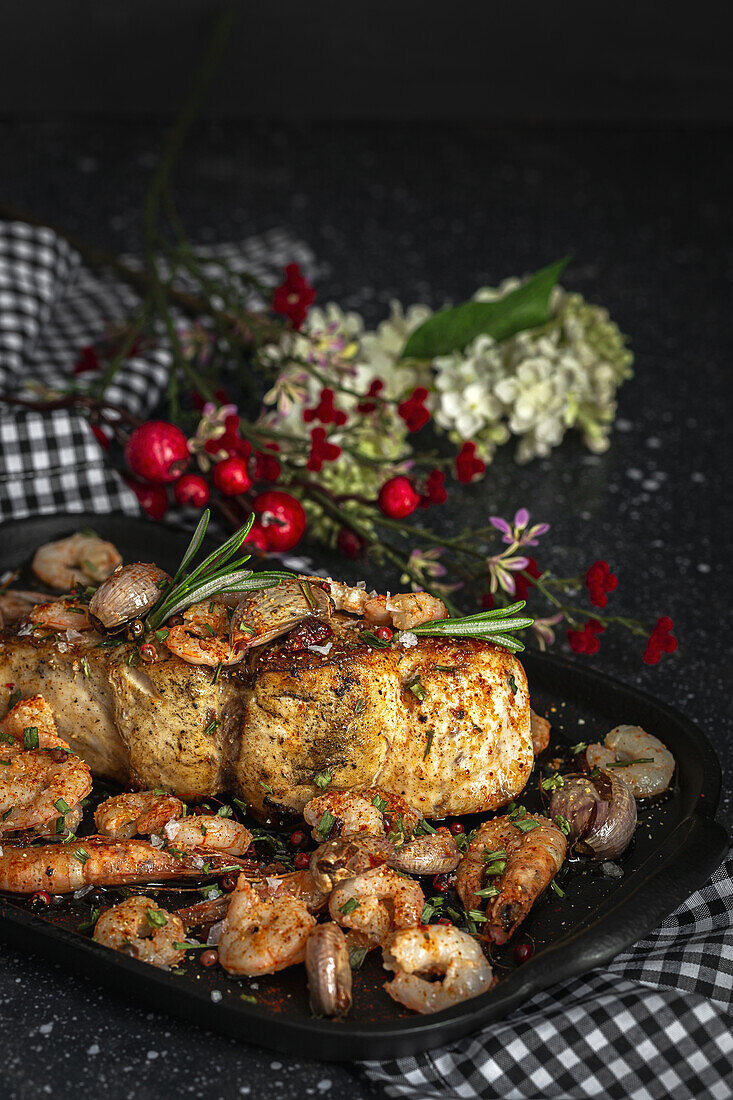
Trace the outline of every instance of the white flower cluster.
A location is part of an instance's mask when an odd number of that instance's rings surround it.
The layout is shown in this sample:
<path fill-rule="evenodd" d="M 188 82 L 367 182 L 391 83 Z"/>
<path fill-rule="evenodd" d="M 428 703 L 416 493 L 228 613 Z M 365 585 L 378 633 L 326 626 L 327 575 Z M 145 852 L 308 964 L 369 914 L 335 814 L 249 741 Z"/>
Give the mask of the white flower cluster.
<path fill-rule="evenodd" d="M 610 427 L 616 412 L 616 391 L 620 383 L 631 375 L 632 358 L 617 327 L 610 320 L 605 309 L 587 304 L 580 296 L 555 287 L 550 300 L 550 321 L 540 330 L 522 332 L 499 345 L 486 336 L 480 336 L 463 352 L 434 360 L 436 397 L 435 420 L 456 442 L 473 438 L 485 460 L 492 458 L 495 447 L 513 435 L 520 437 L 515 457 L 519 463 L 545 456 L 561 442 L 569 427 L 578 427 L 587 446 L 597 454 L 607 449 Z M 475 295 L 476 300 L 492 301 L 518 286 L 518 280 L 509 280 L 496 290 L 484 288 Z"/>

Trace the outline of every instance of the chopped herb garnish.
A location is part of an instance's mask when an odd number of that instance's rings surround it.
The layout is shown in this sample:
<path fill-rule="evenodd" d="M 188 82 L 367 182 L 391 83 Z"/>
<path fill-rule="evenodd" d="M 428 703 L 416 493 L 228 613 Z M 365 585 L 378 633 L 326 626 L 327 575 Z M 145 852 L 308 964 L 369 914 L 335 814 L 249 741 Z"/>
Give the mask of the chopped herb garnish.
<path fill-rule="evenodd" d="M 213 734 L 220 724 L 219 720 L 216 718 L 212 718 L 203 731 L 204 735 L 209 735 Z"/>
<path fill-rule="evenodd" d="M 488 876 L 496 876 L 502 874 L 506 868 L 506 860 L 503 859 L 494 861 L 488 864 L 485 869 L 485 874 Z"/>
<path fill-rule="evenodd" d="M 630 766 L 638 764 L 655 762 L 653 758 L 636 758 L 638 759 L 622 760 L 618 759 L 614 762 L 608 764 L 607 768 L 617 768 Z"/>
<path fill-rule="evenodd" d="M 318 606 L 315 598 L 311 590 L 309 582 L 305 581 L 299 581 L 299 586 L 309 606 L 312 610 L 316 610 Z"/>
<path fill-rule="evenodd" d="M 390 644 L 388 640 L 381 639 L 371 632 L 367 631 L 361 631 L 359 637 L 361 641 L 373 648 L 380 649 L 390 648 Z"/>
<path fill-rule="evenodd" d="M 360 903 L 357 899 L 352 897 L 345 902 L 340 908 L 340 912 L 344 915 L 348 915 L 360 907 Z"/>
<path fill-rule="evenodd" d="M 315 831 L 324 843 L 328 838 L 335 823 L 336 819 L 334 815 L 330 811 L 326 810 L 320 818 Z"/>
<path fill-rule="evenodd" d="M 361 968 L 368 952 L 368 947 L 363 947 L 353 946 L 349 948 L 349 961 L 352 969 L 357 970 Z"/>
<path fill-rule="evenodd" d="M 565 891 L 558 886 L 553 879 L 550 884 L 554 892 L 561 898 L 565 897 Z"/>
<path fill-rule="evenodd" d="M 203 623 L 203 627 L 208 633 L 211 637 L 215 637 L 216 633 L 212 627 L 207 623 Z"/>
<path fill-rule="evenodd" d="M 515 821 L 514 826 L 524 833 L 528 832 L 540 826 L 540 822 L 530 819 Z"/>
<path fill-rule="evenodd" d="M 118 636 L 112 636 L 104 639 L 97 644 L 97 648 L 110 648 L 119 646 L 125 644 L 125 638 Z"/>
<path fill-rule="evenodd" d="M 423 762 L 427 759 L 431 749 L 434 737 L 435 732 L 432 728 L 427 731 L 427 743 L 425 751 L 423 757 Z"/>
<path fill-rule="evenodd" d="M 222 671 L 223 663 L 219 662 L 216 666 L 213 678 L 212 679 L 212 684 L 217 684 L 221 671 Z"/>
<path fill-rule="evenodd" d="M 557 773 L 541 781 L 542 790 L 550 791 L 562 788 L 564 785 L 564 778 L 558 773 Z"/>
<path fill-rule="evenodd" d="M 431 835 L 436 835 L 436 830 L 427 820 L 423 819 L 415 826 L 414 835 L 417 836 L 422 834 Z"/>
<path fill-rule="evenodd" d="M 483 898 L 489 898 L 498 896 L 501 891 L 496 885 L 489 885 L 479 890 L 474 891 L 477 896 Z"/>
<path fill-rule="evenodd" d="M 205 949 L 209 946 L 198 941 L 188 942 L 174 941 L 173 946 L 176 950 L 180 950 L 184 951 L 191 950 Z"/>
<path fill-rule="evenodd" d="M 224 818 L 228 818 L 233 817 L 233 811 L 230 805 L 223 804 L 217 811 L 217 816 Z"/>
<path fill-rule="evenodd" d="M 262 789 L 269 793 L 274 793 L 272 787 L 263 781 L 260 781 L 259 785 L 263 788 Z"/>
<path fill-rule="evenodd" d="M 515 678 L 513 674 L 510 674 L 508 678 L 508 683 L 511 690 L 515 697 L 518 689 Z"/>
<path fill-rule="evenodd" d="M 12 805 L 9 809 L 2 814 L 2 821 L 6 821 L 12 813 L 14 808 Z"/>
<path fill-rule="evenodd" d="M 466 916 L 476 923 L 485 923 L 488 919 L 485 914 L 478 910 L 471 909 L 466 911 Z"/>
<path fill-rule="evenodd" d="M 248 811 L 248 807 L 246 803 L 239 798 L 233 797 L 232 800 L 237 807 L 241 810 L 241 812 L 246 814 Z"/>
<path fill-rule="evenodd" d="M 483 860 L 487 862 L 492 862 L 498 859 L 506 859 L 507 855 L 506 851 L 503 849 L 489 851 L 485 850 L 482 856 Z"/>
<path fill-rule="evenodd" d="M 101 911 L 99 907 L 96 907 L 91 910 L 87 919 L 77 926 L 77 930 L 80 932 L 88 932 L 93 931 L 99 918 Z"/>
<path fill-rule="evenodd" d="M 600 774 L 600 769 L 598 766 L 594 766 L 590 773 L 590 777 L 593 778 L 597 778 Z"/>
<path fill-rule="evenodd" d="M 245 993 L 241 993 L 239 998 L 248 1003 L 255 1004 L 257 1003 L 257 999 L 255 995 Z"/>
<path fill-rule="evenodd" d="M 387 835 L 387 840 L 395 844 L 401 837 L 404 838 L 405 831 L 404 828 L 403 815 L 400 813 L 395 817 L 389 832 Z"/>
<path fill-rule="evenodd" d="M 314 777 L 314 783 L 319 789 L 324 790 L 331 784 L 333 777 L 330 771 L 325 770 L 317 773 Z"/>
<path fill-rule="evenodd" d="M 82 670 L 83 675 L 87 678 L 91 678 L 91 672 L 87 656 L 83 656 L 80 661 L 80 665 Z"/>
<path fill-rule="evenodd" d="M 55 824 L 54 831 L 56 835 L 63 833 L 65 829 L 65 817 L 61 816 L 56 819 Z"/>
<path fill-rule="evenodd" d="M 518 806 L 514 803 L 510 803 L 510 812 L 508 815 L 509 820 L 515 822 L 526 816 L 527 812 L 526 808 L 522 805 Z"/>
<path fill-rule="evenodd" d="M 583 751 L 587 748 L 587 742 L 581 741 L 574 745 L 571 749 L 572 754 L 576 755 Z"/>
<path fill-rule="evenodd" d="M 7 744 L 14 745 L 15 743 L 15 738 L 9 733 L 0 730 L 0 741 L 1 741 Z"/>
<path fill-rule="evenodd" d="M 380 813 L 384 813 L 388 805 L 387 801 L 378 794 L 372 799 L 372 804 L 377 808 Z"/>
<path fill-rule="evenodd" d="M 23 741 L 25 749 L 35 749 L 39 747 L 39 735 L 37 727 L 28 727 L 23 729 Z"/>
<path fill-rule="evenodd" d="M 63 798 L 59 798 L 59 799 L 55 801 L 54 806 L 58 810 L 60 814 L 65 815 L 70 812 L 70 807 Z"/>
<path fill-rule="evenodd" d="M 90 857 L 88 852 L 82 848 L 77 848 L 71 853 L 72 857 L 83 865 L 88 861 Z"/>
<path fill-rule="evenodd" d="M 568 836 L 570 832 L 570 825 L 566 818 L 560 814 L 556 814 L 553 820 L 556 825 L 564 835 Z"/>
<path fill-rule="evenodd" d="M 166 915 L 162 910 L 148 907 L 150 908 L 146 909 L 145 915 L 149 925 L 154 928 L 159 928 L 163 927 L 168 923 L 168 919 Z"/>
<path fill-rule="evenodd" d="M 8 701 L 8 710 L 12 710 L 15 705 L 19 702 L 22 697 L 20 689 L 16 689 L 11 692 Z"/>
<path fill-rule="evenodd" d="M 355 701 L 354 708 L 354 713 L 357 718 L 364 710 L 366 705 L 364 698 L 360 698 Z"/>
<path fill-rule="evenodd" d="M 166 628 L 161 628 L 155 631 L 155 635 L 158 641 L 165 642 L 169 634 L 169 630 Z"/>
<path fill-rule="evenodd" d="M 440 664 L 437 664 L 433 666 L 436 670 L 447 672 L 451 672 L 458 671 L 458 666 L 452 666 Z"/>
<path fill-rule="evenodd" d="M 405 688 L 409 690 L 421 701 L 425 700 L 426 693 L 424 688 L 421 683 L 419 676 L 416 676 L 405 684 Z"/>

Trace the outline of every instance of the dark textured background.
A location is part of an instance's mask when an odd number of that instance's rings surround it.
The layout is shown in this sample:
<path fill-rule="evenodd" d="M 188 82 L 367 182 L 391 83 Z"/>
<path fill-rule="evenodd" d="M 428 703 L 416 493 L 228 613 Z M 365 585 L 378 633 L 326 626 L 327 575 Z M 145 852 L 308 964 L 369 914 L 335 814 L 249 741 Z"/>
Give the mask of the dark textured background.
<path fill-rule="evenodd" d="M 542 564 L 570 573 L 601 557 L 607 558 L 620 579 L 612 604 L 649 619 L 666 612 L 675 619 L 681 649 L 654 669 L 641 665 L 641 643 L 624 635 L 605 635 L 595 666 L 656 693 L 699 722 L 715 743 L 727 771 L 722 817 L 733 823 L 730 647 L 731 369 L 731 141 L 726 130 L 494 127 L 487 123 L 303 124 L 228 120 L 205 124 L 193 137 L 178 182 L 181 212 L 197 241 L 229 240 L 281 224 L 310 243 L 324 267 L 318 288 L 320 302 L 333 298 L 377 322 L 392 297 L 433 304 L 470 295 L 477 285 L 531 270 L 569 252 L 574 256 L 564 284 L 605 305 L 632 340 L 637 376 L 623 387 L 611 451 L 595 458 L 570 439 L 547 460 L 517 468 L 505 447 L 480 485 L 453 490 L 449 506 L 431 516 L 450 529 L 479 514 L 509 514 L 522 504 L 553 527 L 537 552 Z M 166 1017 L 153 1016 L 46 963 L 4 949 L 0 958 L 3 1088 L 13 1098 L 88 1094 L 124 1097 L 255 1095 L 270 1098 L 373 1095 L 348 1068 L 293 1061 L 207 1035 Z M 142 197 L 156 159 L 160 128 L 153 121 L 0 122 L 0 196 L 112 250 L 136 250 Z"/>

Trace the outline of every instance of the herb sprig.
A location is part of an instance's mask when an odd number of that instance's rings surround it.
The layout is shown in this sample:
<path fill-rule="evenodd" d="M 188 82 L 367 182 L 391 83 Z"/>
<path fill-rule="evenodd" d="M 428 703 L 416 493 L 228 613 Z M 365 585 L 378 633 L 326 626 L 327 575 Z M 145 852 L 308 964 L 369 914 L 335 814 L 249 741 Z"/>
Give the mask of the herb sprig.
<path fill-rule="evenodd" d="M 249 554 L 236 556 L 250 531 L 254 519 L 254 515 L 219 548 L 206 557 L 197 567 L 187 572 L 188 567 L 201 547 L 211 515 L 208 508 L 202 515 L 170 586 L 162 593 L 161 598 L 147 617 L 147 628 L 152 631 L 158 630 L 167 619 L 192 605 L 226 591 L 250 591 L 272 587 L 287 579 L 294 579 L 294 574 L 286 572 L 263 572 L 255 574 L 244 566 L 250 558 Z"/>
<path fill-rule="evenodd" d="M 503 647 L 513 652 L 519 652 L 525 648 L 523 643 L 505 632 L 527 629 L 535 622 L 532 617 L 517 616 L 517 612 L 525 607 L 525 601 L 519 601 L 511 606 L 485 611 L 475 615 L 458 618 L 450 618 L 424 623 L 411 628 L 411 633 L 419 636 L 437 636 L 474 637 Z"/>

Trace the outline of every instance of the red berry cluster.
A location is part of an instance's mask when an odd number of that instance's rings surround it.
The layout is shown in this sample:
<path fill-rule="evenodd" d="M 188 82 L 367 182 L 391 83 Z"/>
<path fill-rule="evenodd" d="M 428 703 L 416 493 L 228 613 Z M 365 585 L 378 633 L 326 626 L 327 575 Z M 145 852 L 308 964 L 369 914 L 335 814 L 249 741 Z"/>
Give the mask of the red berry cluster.
<path fill-rule="evenodd" d="M 433 504 L 441 504 L 446 502 L 448 495 L 445 486 L 445 473 L 438 469 L 433 469 L 428 475 L 425 485 L 425 490 L 420 501 L 420 508 L 426 508 Z"/>
<path fill-rule="evenodd" d="M 657 621 L 648 640 L 642 661 L 650 665 L 658 663 L 663 653 L 673 653 L 677 648 L 678 642 L 672 633 L 673 625 L 672 619 L 667 616 L 662 616 Z"/>
<path fill-rule="evenodd" d="M 378 396 L 384 388 L 384 383 L 380 378 L 375 378 L 371 383 L 365 396 L 367 399 Z M 357 406 L 357 411 L 364 414 L 369 414 L 375 412 L 378 402 L 367 400 L 362 400 Z"/>
<path fill-rule="evenodd" d="M 515 594 L 517 600 L 526 600 L 527 598 L 529 589 L 535 587 L 531 580 L 525 577 L 520 572 L 515 575 Z M 528 557 L 524 572 L 536 579 L 542 578 L 542 572 L 538 567 L 536 560 L 532 557 Z"/>
<path fill-rule="evenodd" d="M 607 604 L 607 593 L 616 589 L 618 581 L 616 576 L 610 570 L 608 562 L 603 560 L 596 560 L 586 572 L 585 583 L 589 593 L 591 602 L 595 606 L 603 609 Z"/>
<path fill-rule="evenodd" d="M 456 476 L 459 482 L 466 484 L 470 483 L 474 478 L 481 475 L 486 470 L 486 465 L 481 459 L 476 456 L 476 444 L 472 442 L 465 442 L 455 460 Z"/>
<path fill-rule="evenodd" d="M 600 640 L 598 635 L 607 629 L 595 619 L 589 619 L 584 625 L 583 630 L 567 630 L 567 638 L 571 648 L 575 652 L 590 655 L 597 653 L 600 647 Z"/>
<path fill-rule="evenodd" d="M 321 391 L 318 404 L 314 409 L 306 408 L 302 414 L 304 422 L 310 423 L 317 419 L 323 424 L 334 424 L 342 427 L 347 421 L 347 416 L 345 412 L 336 408 L 334 404 L 335 396 L 335 390 L 325 386 Z"/>
<path fill-rule="evenodd" d="M 424 387 L 417 387 L 409 397 L 397 406 L 398 414 L 405 422 L 411 433 L 418 432 L 430 419 L 430 413 L 424 404 L 428 396 L 428 390 Z"/>
<path fill-rule="evenodd" d="M 306 468 L 313 472 L 319 472 L 326 461 L 335 461 L 341 454 L 341 448 L 337 445 L 329 442 L 324 428 L 318 427 L 311 430 L 311 446 Z"/>

